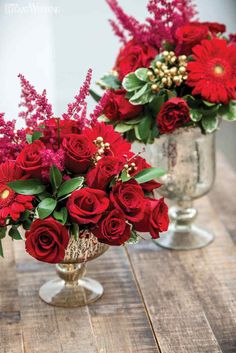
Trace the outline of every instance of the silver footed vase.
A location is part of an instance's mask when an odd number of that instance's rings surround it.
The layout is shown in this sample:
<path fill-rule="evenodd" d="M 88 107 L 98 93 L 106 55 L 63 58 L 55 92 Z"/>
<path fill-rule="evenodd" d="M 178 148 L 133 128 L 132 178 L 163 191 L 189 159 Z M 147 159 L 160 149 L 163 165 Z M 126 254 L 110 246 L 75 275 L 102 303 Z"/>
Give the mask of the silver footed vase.
<path fill-rule="evenodd" d="M 66 251 L 64 259 L 61 263 L 56 265 L 56 270 L 58 277 L 49 281 L 42 285 L 39 291 L 39 295 L 42 300 L 48 304 L 60 307 L 69 307 L 67 308 L 82 306 L 92 303 L 99 299 L 103 293 L 103 287 L 98 281 L 84 276 L 86 271 L 86 262 L 93 260 L 102 255 L 109 247 L 108 245 L 100 243 L 92 233 L 88 231 L 79 234 L 78 241 L 72 235 Z"/>
<path fill-rule="evenodd" d="M 172 200 L 174 205 L 169 210 L 170 221 L 170 226 L 168 231 L 162 234 L 160 238 L 154 241 L 159 245 L 165 248 L 177 250 L 190 250 L 204 247 L 213 241 L 214 237 L 211 231 L 202 228 L 195 224 L 195 222 L 198 212 L 193 205 L 193 201 L 203 196 L 209 192 L 213 185 L 215 177 L 215 133 L 204 135 L 199 127 L 186 127 L 178 129 L 171 134 L 163 135 L 152 144 L 148 148 L 150 164 L 155 167 L 162 167 L 166 172 L 165 176 L 161 179 L 163 186 L 157 190 L 158 193 L 168 199 Z"/>

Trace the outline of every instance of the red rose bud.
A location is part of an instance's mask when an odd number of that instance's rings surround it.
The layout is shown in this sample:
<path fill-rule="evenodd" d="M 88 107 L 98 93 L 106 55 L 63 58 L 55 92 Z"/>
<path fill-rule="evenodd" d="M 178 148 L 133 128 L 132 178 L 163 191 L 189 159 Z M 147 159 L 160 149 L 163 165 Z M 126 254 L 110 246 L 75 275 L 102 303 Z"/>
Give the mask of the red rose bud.
<path fill-rule="evenodd" d="M 114 186 L 113 185 L 112 191 L 110 197 L 111 201 L 115 208 L 123 212 L 125 216 L 129 221 L 134 222 L 138 222 L 143 218 L 144 214 L 145 203 L 144 194 L 142 188 L 135 180 L 131 180 L 125 183 L 119 182 Z"/>
<path fill-rule="evenodd" d="M 125 76 L 129 73 L 133 72 L 137 69 L 141 67 L 148 67 L 157 54 L 157 50 L 151 46 L 147 44 L 139 44 L 134 41 L 136 40 L 132 40 L 127 42 L 118 55 L 114 69 L 119 73 L 119 80 L 122 81 Z"/>
<path fill-rule="evenodd" d="M 220 33 L 224 33 L 226 30 L 226 26 L 223 24 L 222 24 L 215 22 L 203 22 L 200 24 L 207 26 L 209 30 L 212 34 L 216 35 Z"/>
<path fill-rule="evenodd" d="M 107 118 L 113 121 L 118 121 L 131 119 L 138 115 L 138 114 L 142 112 L 142 106 L 132 105 L 125 96 L 127 91 L 123 90 L 117 90 L 115 91 L 111 91 L 111 92 L 104 108 L 104 112 L 103 112 Z"/>
<path fill-rule="evenodd" d="M 178 28 L 176 31 L 175 35 L 177 40 L 177 50 L 178 54 L 181 53 L 181 54 L 190 55 L 194 46 L 200 43 L 203 39 L 207 39 L 209 32 L 208 26 L 200 23 L 194 22 L 193 22 Z"/>
<path fill-rule="evenodd" d="M 135 224 L 135 230 L 142 232 L 150 232 L 151 236 L 155 239 L 159 237 L 159 232 L 164 232 L 168 230 L 169 222 L 168 211 L 168 207 L 165 203 L 163 198 L 159 199 L 161 200 L 153 199 L 146 199 L 145 211 L 144 218 L 139 222 Z"/>
<path fill-rule="evenodd" d="M 65 152 L 65 165 L 68 170 L 74 173 L 85 173 L 88 169 L 90 167 L 92 158 L 96 151 L 96 146 L 83 135 L 73 134 L 69 134 L 63 141 L 62 145 Z"/>
<path fill-rule="evenodd" d="M 110 156 L 104 157 L 98 161 L 97 165 L 87 173 L 86 177 L 87 185 L 92 188 L 105 190 L 113 178 L 117 175 L 119 175 L 123 168 L 124 162 L 119 159 L 115 157 Z"/>
<path fill-rule="evenodd" d="M 100 242 L 105 243 L 109 245 L 117 246 L 121 245 L 127 241 L 130 238 L 131 234 L 131 228 L 129 224 L 127 223 L 124 215 L 121 211 L 117 210 L 112 210 L 106 217 L 99 222 L 97 226 L 93 230 L 93 234 L 97 237 Z"/>
<path fill-rule="evenodd" d="M 190 115 L 189 108 L 187 104 L 183 99 L 179 98 L 171 98 L 171 99 L 164 103 L 157 117 L 157 125 L 159 130 L 161 134 L 169 133 L 173 131 L 178 128 L 183 126 L 190 121 Z"/>
<path fill-rule="evenodd" d="M 40 261 L 51 263 L 57 263 L 61 262 L 64 258 L 66 249 L 68 245 L 69 241 L 69 234 L 66 228 L 60 223 L 51 217 L 43 220 L 38 219 L 34 221 L 31 225 L 30 230 L 26 232 L 26 240 L 25 244 L 26 250 L 30 255 Z"/>
<path fill-rule="evenodd" d="M 110 203 L 108 198 L 105 192 L 101 190 L 99 190 L 88 188 L 84 188 L 73 192 L 69 198 L 67 204 L 67 208 L 70 216 L 73 221 L 80 224 L 91 224 L 89 223 L 96 224 L 100 220 L 104 213 L 108 208 Z"/>
<path fill-rule="evenodd" d="M 26 174 L 31 176 L 35 178 L 40 178 L 43 167 L 42 152 L 45 148 L 44 144 L 39 140 L 36 140 L 36 141 L 29 145 L 25 146 L 17 158 L 16 162 L 17 164 Z"/>

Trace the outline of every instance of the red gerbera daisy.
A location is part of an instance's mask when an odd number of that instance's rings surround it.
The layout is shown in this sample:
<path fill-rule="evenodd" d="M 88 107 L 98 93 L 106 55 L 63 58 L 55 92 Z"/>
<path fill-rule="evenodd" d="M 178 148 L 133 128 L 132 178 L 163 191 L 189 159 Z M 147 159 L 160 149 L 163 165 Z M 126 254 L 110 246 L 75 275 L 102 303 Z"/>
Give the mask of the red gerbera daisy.
<path fill-rule="evenodd" d="M 227 104 L 232 99 L 236 99 L 236 48 L 227 45 L 227 40 L 215 38 L 211 40 L 203 40 L 200 45 L 195 46 L 193 49 L 194 56 L 193 54 L 194 61 L 188 63 L 188 77 L 187 84 L 193 88 L 192 94 L 199 94 L 206 100 L 210 102 Z"/>
<path fill-rule="evenodd" d="M 8 182 L 22 179 L 22 172 L 20 168 L 13 162 L 8 161 L 0 165 L 0 225 L 5 225 L 5 221 L 8 216 L 15 221 L 19 219 L 21 213 L 27 210 L 31 210 L 33 208 L 32 204 L 33 196 L 28 196 L 17 194 L 7 185 Z"/>
<path fill-rule="evenodd" d="M 123 156 L 125 155 L 130 156 L 131 144 L 125 140 L 121 137 L 120 133 L 115 132 L 113 126 L 109 125 L 105 125 L 104 123 L 97 123 L 92 129 L 90 128 L 86 128 L 83 130 L 83 134 L 91 141 L 95 141 L 98 137 L 102 137 L 104 143 L 108 143 L 109 145 L 109 149 L 107 149 L 107 151 L 106 155 Z"/>

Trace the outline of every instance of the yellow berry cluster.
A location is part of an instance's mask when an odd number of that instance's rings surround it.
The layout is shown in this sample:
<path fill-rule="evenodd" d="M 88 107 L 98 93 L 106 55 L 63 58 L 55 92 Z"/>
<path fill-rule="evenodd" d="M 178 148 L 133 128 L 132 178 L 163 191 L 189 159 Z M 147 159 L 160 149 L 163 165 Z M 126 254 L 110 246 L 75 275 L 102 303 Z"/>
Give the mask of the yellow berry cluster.
<path fill-rule="evenodd" d="M 98 138 L 97 136 L 97 139 L 93 141 L 96 146 L 98 149 L 95 155 L 95 163 L 99 161 L 102 157 L 103 154 L 104 156 L 105 151 L 110 149 L 110 143 L 106 142 L 104 142 L 103 137 L 99 136 Z"/>
<path fill-rule="evenodd" d="M 124 168 L 127 174 L 127 178 L 128 177 L 132 176 L 129 174 L 131 173 L 136 170 L 137 170 L 136 164 L 133 162 L 129 165 L 127 164 L 124 165 Z"/>
<path fill-rule="evenodd" d="M 184 55 L 176 56 L 173 51 L 165 51 L 161 54 L 163 58 L 163 62 L 159 60 L 155 62 L 155 68 L 150 68 L 147 74 L 149 78 L 153 83 L 151 87 L 153 92 L 157 93 L 163 88 L 169 88 L 169 89 L 173 86 L 180 86 L 187 78 L 187 73 L 186 69 L 187 63 L 187 57 Z"/>

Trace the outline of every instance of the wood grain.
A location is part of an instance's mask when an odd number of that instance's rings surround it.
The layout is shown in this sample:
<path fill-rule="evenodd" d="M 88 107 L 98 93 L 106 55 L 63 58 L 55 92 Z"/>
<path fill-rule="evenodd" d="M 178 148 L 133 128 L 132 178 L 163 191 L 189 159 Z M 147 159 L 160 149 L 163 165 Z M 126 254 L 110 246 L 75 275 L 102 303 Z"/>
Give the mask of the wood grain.
<path fill-rule="evenodd" d="M 97 279 L 104 285 L 105 293 L 99 302 L 88 307 L 78 308 L 72 310 L 48 306 L 39 299 L 38 292 L 40 285 L 54 276 L 54 266 L 40 263 L 24 254 L 23 244 L 18 242 L 16 246 L 16 258 L 21 310 L 21 321 L 24 334 L 25 353 L 92 353 L 96 352 L 109 353 L 127 353 L 131 352 L 144 353 L 159 353 L 156 342 L 144 307 L 123 248 L 112 249 L 98 259 L 91 262 L 88 266 L 89 275 Z"/>
<path fill-rule="evenodd" d="M 0 277 L 0 353 L 24 353 L 24 347 L 22 334 L 21 321 L 21 316 L 19 304 L 18 291 L 18 285 L 16 275 L 15 267 L 15 263 L 12 240 L 9 238 L 5 238 L 3 242 L 5 259 L 0 258 L 0 270 L 1 268 Z"/>

